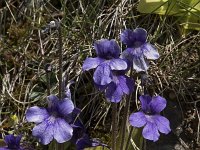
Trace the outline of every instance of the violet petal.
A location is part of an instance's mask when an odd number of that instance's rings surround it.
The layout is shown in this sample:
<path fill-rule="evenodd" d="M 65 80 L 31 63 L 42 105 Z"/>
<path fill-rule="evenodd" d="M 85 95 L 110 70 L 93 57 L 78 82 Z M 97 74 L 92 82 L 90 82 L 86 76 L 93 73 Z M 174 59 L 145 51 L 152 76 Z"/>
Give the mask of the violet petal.
<path fill-rule="evenodd" d="M 126 70 L 127 69 L 127 65 L 126 61 L 123 60 L 119 58 L 120 59 L 114 59 L 110 60 L 110 63 L 109 64 L 111 68 L 111 70 Z"/>
<path fill-rule="evenodd" d="M 115 40 L 113 39 L 111 40 L 110 41 L 110 47 L 111 55 L 110 56 L 114 58 L 119 58 L 120 53 L 121 51 L 119 46 Z"/>
<path fill-rule="evenodd" d="M 135 112 L 137 113 L 132 113 L 129 118 L 129 121 L 132 126 L 137 127 L 141 127 L 145 125 L 147 121 L 144 113 L 142 112 Z"/>
<path fill-rule="evenodd" d="M 53 135 L 56 140 L 58 143 L 62 143 L 68 141 L 72 138 L 73 129 L 64 119 L 58 118 L 55 121 L 54 126 L 54 130 Z"/>
<path fill-rule="evenodd" d="M 98 57 L 105 58 L 118 58 L 120 53 L 120 49 L 118 45 L 115 40 L 112 40 L 102 39 L 100 40 L 99 40 L 94 43 L 94 47 L 96 51 Z"/>
<path fill-rule="evenodd" d="M 154 142 L 158 140 L 160 135 L 158 131 L 158 129 L 155 123 L 154 123 L 147 121 L 147 123 L 143 129 L 143 130 L 142 134 L 144 138 L 149 140 L 153 140 Z"/>
<path fill-rule="evenodd" d="M 58 100 L 59 102 L 59 98 L 55 95 L 51 94 L 53 95 L 50 95 L 47 97 L 49 101 L 54 101 L 56 104 Z"/>
<path fill-rule="evenodd" d="M 152 99 L 151 96 L 147 95 L 142 95 L 138 98 L 140 99 L 142 111 L 146 112 L 149 111 L 149 103 L 150 103 Z"/>
<path fill-rule="evenodd" d="M 152 45 L 148 43 L 144 44 L 142 47 L 143 53 L 147 59 L 150 59 L 155 60 L 159 58 L 159 54 L 156 48 Z"/>
<path fill-rule="evenodd" d="M 72 101 L 70 99 L 66 98 L 62 100 L 59 102 L 58 109 L 60 111 L 58 112 L 64 116 L 66 116 L 73 111 L 74 107 L 74 105 Z"/>
<path fill-rule="evenodd" d="M 21 149 L 20 146 L 20 141 L 22 137 L 21 135 L 17 136 L 15 136 L 13 134 L 7 135 L 6 135 L 4 139 L 5 143 L 6 141 L 7 147 L 1 149 L 8 149 L 6 150 L 15 149 L 20 150 Z"/>
<path fill-rule="evenodd" d="M 124 59 L 128 59 L 126 60 L 132 61 L 133 57 L 132 52 L 134 49 L 135 48 L 129 48 L 125 49 L 122 53 L 122 58 Z"/>
<path fill-rule="evenodd" d="M 82 69 L 84 70 L 82 71 L 85 71 L 96 68 L 96 67 L 104 61 L 105 60 L 98 57 L 95 58 L 88 58 L 84 61 Z"/>
<path fill-rule="evenodd" d="M 38 106 L 35 106 L 31 107 L 27 110 L 26 115 L 26 119 L 29 123 L 30 122 L 40 123 L 49 117 L 49 115 L 46 109 L 44 108 L 39 108 Z"/>
<path fill-rule="evenodd" d="M 153 95 L 152 100 L 149 105 L 150 105 L 150 107 L 151 111 L 155 113 L 159 113 L 166 107 L 166 103 L 167 103 L 165 99 L 166 98 L 164 98 L 160 96 L 154 96 Z"/>
<path fill-rule="evenodd" d="M 39 124 L 34 127 L 32 131 L 32 135 L 38 138 L 40 140 L 38 141 L 45 145 L 49 144 L 53 139 L 53 135 L 54 125 L 53 127 L 54 121 L 52 122 L 48 119 Z"/>
<path fill-rule="evenodd" d="M 120 35 L 120 40 L 126 45 L 128 46 L 126 47 L 132 47 L 134 45 L 135 37 L 133 31 L 129 29 L 127 29 L 123 31 Z"/>
<path fill-rule="evenodd" d="M 97 85 L 106 85 L 108 84 L 112 81 L 112 77 L 110 65 L 109 67 L 108 64 L 104 63 L 99 66 L 97 68 L 94 73 L 93 77 L 94 81 Z"/>
<path fill-rule="evenodd" d="M 133 60 L 133 67 L 136 71 L 137 72 L 141 72 L 142 71 L 146 72 L 148 70 L 149 66 L 148 61 L 144 59 L 144 58 L 142 55 L 141 57 L 135 58 Z"/>
<path fill-rule="evenodd" d="M 123 91 L 122 91 L 121 87 L 113 82 L 109 84 L 106 90 L 105 97 L 106 95 L 107 100 L 111 101 L 112 102 L 117 103 L 121 101 L 119 100 L 121 100 L 123 95 Z"/>
<path fill-rule="evenodd" d="M 120 83 L 118 83 L 123 92 L 124 93 L 128 95 L 129 94 L 133 91 L 134 83 L 134 81 L 130 78 L 124 75 L 119 76 L 116 78 L 118 78 L 118 82 Z"/>
<path fill-rule="evenodd" d="M 160 115 L 155 115 L 153 118 L 153 119 L 157 126 L 158 130 L 162 133 L 167 134 L 171 131 L 170 126 L 169 120 L 166 118 Z"/>
<path fill-rule="evenodd" d="M 136 28 L 134 31 L 135 40 L 140 42 L 143 43 L 146 41 L 147 37 L 147 31 L 145 29 L 141 28 Z"/>
<path fill-rule="evenodd" d="M 57 107 L 59 103 L 60 100 L 59 99 L 57 96 L 52 94 L 53 95 L 51 95 L 47 97 L 48 101 L 48 109 L 50 109 L 52 111 L 57 111 Z"/>

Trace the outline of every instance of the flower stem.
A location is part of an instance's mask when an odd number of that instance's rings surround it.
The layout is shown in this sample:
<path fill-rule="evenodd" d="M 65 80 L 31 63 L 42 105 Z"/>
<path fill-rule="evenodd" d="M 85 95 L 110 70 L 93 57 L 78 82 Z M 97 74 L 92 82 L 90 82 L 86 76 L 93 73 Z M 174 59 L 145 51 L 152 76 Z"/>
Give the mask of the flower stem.
<path fill-rule="evenodd" d="M 125 150 L 128 150 L 129 145 L 132 134 L 133 130 L 133 129 L 132 125 L 131 128 L 128 138 L 126 145 Z"/>
<path fill-rule="evenodd" d="M 125 110 L 122 124 L 122 132 L 121 130 L 122 135 L 121 142 L 120 150 L 123 150 L 124 146 L 125 139 L 126 129 L 126 125 L 129 111 L 130 103 L 131 97 L 132 99 L 132 94 L 128 96 L 127 95 L 127 99 L 126 104 L 124 110 Z"/>
<path fill-rule="evenodd" d="M 52 69 L 51 64 L 46 64 L 45 69 L 46 74 L 47 86 L 47 96 L 51 95 L 50 94 L 50 77 Z M 49 145 L 48 147 L 48 145 L 43 145 L 42 148 L 44 150 L 48 150 Z"/>
<path fill-rule="evenodd" d="M 62 46 L 62 38 L 61 27 L 61 23 L 57 21 L 58 27 L 58 42 L 59 46 L 58 44 L 59 58 L 59 99 L 62 100 L 63 96 L 62 76 L 63 72 L 62 63 L 63 59 Z M 64 150 L 64 146 L 61 142 L 61 144 L 57 143 L 57 146 L 58 150 Z"/>
<path fill-rule="evenodd" d="M 112 150 L 116 150 L 117 136 L 117 103 L 113 103 L 111 104 L 112 108 Z"/>
<path fill-rule="evenodd" d="M 51 94 L 50 91 L 50 77 L 52 69 L 51 64 L 46 64 L 45 69 L 46 73 L 47 87 L 47 96 Z"/>
<path fill-rule="evenodd" d="M 130 102 L 132 98 L 132 94 L 128 95 L 130 96 L 127 96 L 126 104 L 124 110 L 125 110 L 122 124 L 122 129 L 121 133 L 122 133 L 121 143 L 120 150 L 123 150 L 124 148 L 125 137 L 126 131 L 126 125 L 129 111 L 130 103 Z M 130 76 L 132 75 L 132 69 L 131 67 Z"/>
<path fill-rule="evenodd" d="M 62 89 L 62 75 L 63 71 L 62 64 L 63 59 L 62 48 L 62 37 L 61 28 L 61 24 L 62 23 L 58 22 L 58 40 L 59 48 L 58 46 L 59 50 L 59 98 L 62 99 L 62 92 L 63 94 Z"/>

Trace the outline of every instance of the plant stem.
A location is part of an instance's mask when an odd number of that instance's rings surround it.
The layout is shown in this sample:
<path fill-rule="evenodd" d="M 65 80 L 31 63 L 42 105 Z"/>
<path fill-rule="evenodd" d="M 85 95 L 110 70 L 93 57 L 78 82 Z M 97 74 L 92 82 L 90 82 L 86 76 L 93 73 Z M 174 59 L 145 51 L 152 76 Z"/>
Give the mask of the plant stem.
<path fill-rule="evenodd" d="M 129 145 L 132 134 L 133 130 L 133 129 L 132 125 L 131 128 L 127 141 L 126 145 L 125 150 L 128 150 Z"/>
<path fill-rule="evenodd" d="M 124 146 L 125 139 L 126 129 L 126 125 L 129 111 L 130 103 L 130 102 L 132 98 L 132 94 L 128 95 L 130 96 L 127 96 L 126 104 L 124 109 L 125 109 L 123 120 L 122 127 L 122 132 L 121 130 L 122 135 L 121 142 L 120 150 L 123 150 Z M 132 73 L 133 69 L 131 67 L 130 74 L 131 77 Z"/>
<path fill-rule="evenodd" d="M 62 45 L 62 38 L 61 27 L 61 23 L 57 21 L 58 27 L 58 42 L 59 46 L 58 44 L 59 48 L 58 46 L 59 56 L 59 99 L 62 100 L 63 96 L 62 76 L 63 72 L 62 64 L 63 60 Z M 61 142 L 61 144 L 57 143 L 57 146 L 58 150 L 64 150 L 64 146 Z"/>
<path fill-rule="evenodd" d="M 50 77 L 52 69 L 51 64 L 46 64 L 45 69 L 46 73 L 47 87 L 47 96 L 51 94 L 50 91 Z"/>
<path fill-rule="evenodd" d="M 46 74 L 47 80 L 47 96 L 50 95 L 50 73 L 48 73 Z"/>
<path fill-rule="evenodd" d="M 127 99 L 126 104 L 124 109 L 125 109 L 123 120 L 122 127 L 122 132 L 121 130 L 122 135 L 121 142 L 120 150 L 123 150 L 124 146 L 125 138 L 126 130 L 126 126 L 128 114 L 129 113 L 130 101 L 132 97 L 132 95 L 128 95 L 130 96 L 127 96 Z"/>
<path fill-rule="evenodd" d="M 116 150 L 117 136 L 117 103 L 113 103 L 111 104 L 112 106 L 112 150 Z"/>
<path fill-rule="evenodd" d="M 46 74 L 47 86 L 47 96 L 51 95 L 50 94 L 50 77 L 52 69 L 50 64 L 46 64 L 45 69 Z M 43 145 L 42 148 L 44 150 L 48 150 L 49 145 L 48 147 L 48 145 Z"/>
<path fill-rule="evenodd" d="M 62 23 L 58 22 L 58 40 L 59 48 L 58 46 L 59 50 L 59 98 L 62 99 L 62 95 L 63 91 L 62 86 L 62 75 L 63 71 L 62 64 L 63 59 L 62 48 L 62 37 L 61 28 L 61 24 Z"/>

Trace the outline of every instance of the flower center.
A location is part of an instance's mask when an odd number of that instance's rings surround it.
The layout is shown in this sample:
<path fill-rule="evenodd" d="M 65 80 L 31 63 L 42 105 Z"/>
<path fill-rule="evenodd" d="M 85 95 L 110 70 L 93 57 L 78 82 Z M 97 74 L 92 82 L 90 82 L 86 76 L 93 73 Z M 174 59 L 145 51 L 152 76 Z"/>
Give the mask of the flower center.
<path fill-rule="evenodd" d="M 135 41 L 133 45 L 134 45 L 135 48 L 137 48 L 141 46 L 142 44 L 143 43 L 139 41 Z"/>
<path fill-rule="evenodd" d="M 152 123 L 154 123 L 154 121 L 151 115 L 145 115 L 148 121 Z"/>
<path fill-rule="evenodd" d="M 109 55 L 105 56 L 106 61 L 107 60 L 109 60 L 113 59 L 113 57 Z"/>
<path fill-rule="evenodd" d="M 57 113 L 59 112 L 54 111 L 52 113 L 51 111 L 51 116 L 55 117 L 56 118 L 57 118 L 59 114 Z"/>
<path fill-rule="evenodd" d="M 55 122 L 56 118 L 56 117 L 52 115 L 52 117 L 51 115 L 48 119 L 48 124 L 53 124 Z"/>

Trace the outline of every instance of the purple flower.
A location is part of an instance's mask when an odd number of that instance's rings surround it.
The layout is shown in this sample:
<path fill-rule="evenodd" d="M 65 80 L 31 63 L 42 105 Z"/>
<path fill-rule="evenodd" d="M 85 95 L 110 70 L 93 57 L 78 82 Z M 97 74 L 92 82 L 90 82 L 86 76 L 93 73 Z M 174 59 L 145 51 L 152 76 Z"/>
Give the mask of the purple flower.
<path fill-rule="evenodd" d="M 107 147 L 107 145 L 101 143 L 99 140 L 95 139 L 90 139 L 90 138 L 86 133 L 85 135 L 76 141 L 76 149 L 79 150 L 84 150 L 84 148 L 95 147 L 99 146 L 103 146 Z"/>
<path fill-rule="evenodd" d="M 125 75 L 125 71 L 114 71 L 113 74 L 113 78 L 110 84 L 103 86 L 95 84 L 96 87 L 100 90 L 105 90 L 105 96 L 108 101 L 111 102 L 117 103 L 121 101 L 123 95 L 127 95 L 131 93 L 133 91 L 134 87 L 134 80 Z"/>
<path fill-rule="evenodd" d="M 32 107 L 27 110 L 26 114 L 26 118 L 28 122 L 35 122 L 36 124 L 32 131 L 33 136 L 37 137 L 42 144 L 46 145 L 49 144 L 54 138 L 58 143 L 62 143 L 68 141 L 72 138 L 73 129 L 70 124 L 66 121 L 70 114 L 73 112 L 74 108 L 73 102 L 68 98 L 64 98 L 63 100 L 59 100 L 57 96 L 53 95 L 49 95 L 51 96 L 48 96 L 48 108 L 42 108 L 35 106 Z"/>
<path fill-rule="evenodd" d="M 71 140 L 76 146 L 76 150 L 84 150 L 84 148 L 94 147 L 101 146 L 106 146 L 107 148 L 107 145 L 101 143 L 99 140 L 90 138 L 88 134 L 86 133 L 86 129 L 83 124 L 79 119 L 77 119 L 74 124 L 73 126 L 74 126 L 73 136 Z"/>
<path fill-rule="evenodd" d="M 23 150 L 22 146 L 21 148 L 20 145 L 20 141 L 22 137 L 21 135 L 19 136 L 15 136 L 11 134 L 12 135 L 6 135 L 4 139 L 6 144 L 7 144 L 7 147 L 4 147 L 0 148 L 0 150 Z"/>
<path fill-rule="evenodd" d="M 96 69 L 93 76 L 94 82 L 99 85 L 105 85 L 109 84 L 112 80 L 113 76 L 112 71 L 115 70 L 123 70 L 127 69 L 127 63 L 123 59 L 119 58 L 120 53 L 120 49 L 117 43 L 113 40 L 102 39 L 102 40 L 97 41 L 94 43 L 94 47 L 96 51 L 97 57 L 93 58 L 88 58 L 84 61 L 83 68 L 82 66 L 83 70 L 84 71 L 96 68 Z"/>
<path fill-rule="evenodd" d="M 114 75 L 113 77 L 113 81 L 109 84 L 105 92 L 105 95 L 108 101 L 109 101 L 117 103 L 121 101 L 123 95 L 126 94 L 128 95 L 129 94 L 133 91 L 134 83 L 134 81 L 127 76 L 125 75 Z"/>
<path fill-rule="evenodd" d="M 127 29 L 122 32 L 120 36 L 122 42 L 126 45 L 127 45 L 127 49 L 122 53 L 122 57 L 128 59 L 133 64 L 133 68 L 138 72 L 143 71 L 147 71 L 147 70 L 149 67 L 148 62 L 145 58 L 154 60 L 159 58 L 159 54 L 157 50 L 154 46 L 149 43 L 146 42 L 147 37 L 147 33 L 145 29 L 141 28 L 136 28 L 134 31 Z"/>
<path fill-rule="evenodd" d="M 159 131 L 162 133 L 167 134 L 171 131 L 168 119 L 160 115 L 160 113 L 166 106 L 166 101 L 163 97 L 159 96 L 155 96 L 151 97 L 147 95 L 142 95 L 141 97 L 140 95 L 141 107 L 141 111 L 134 113 L 131 114 L 129 118 L 129 121 L 131 125 L 138 128 L 144 126 L 142 134 L 145 139 L 153 140 L 154 142 L 158 140 L 160 135 L 158 131 Z"/>

